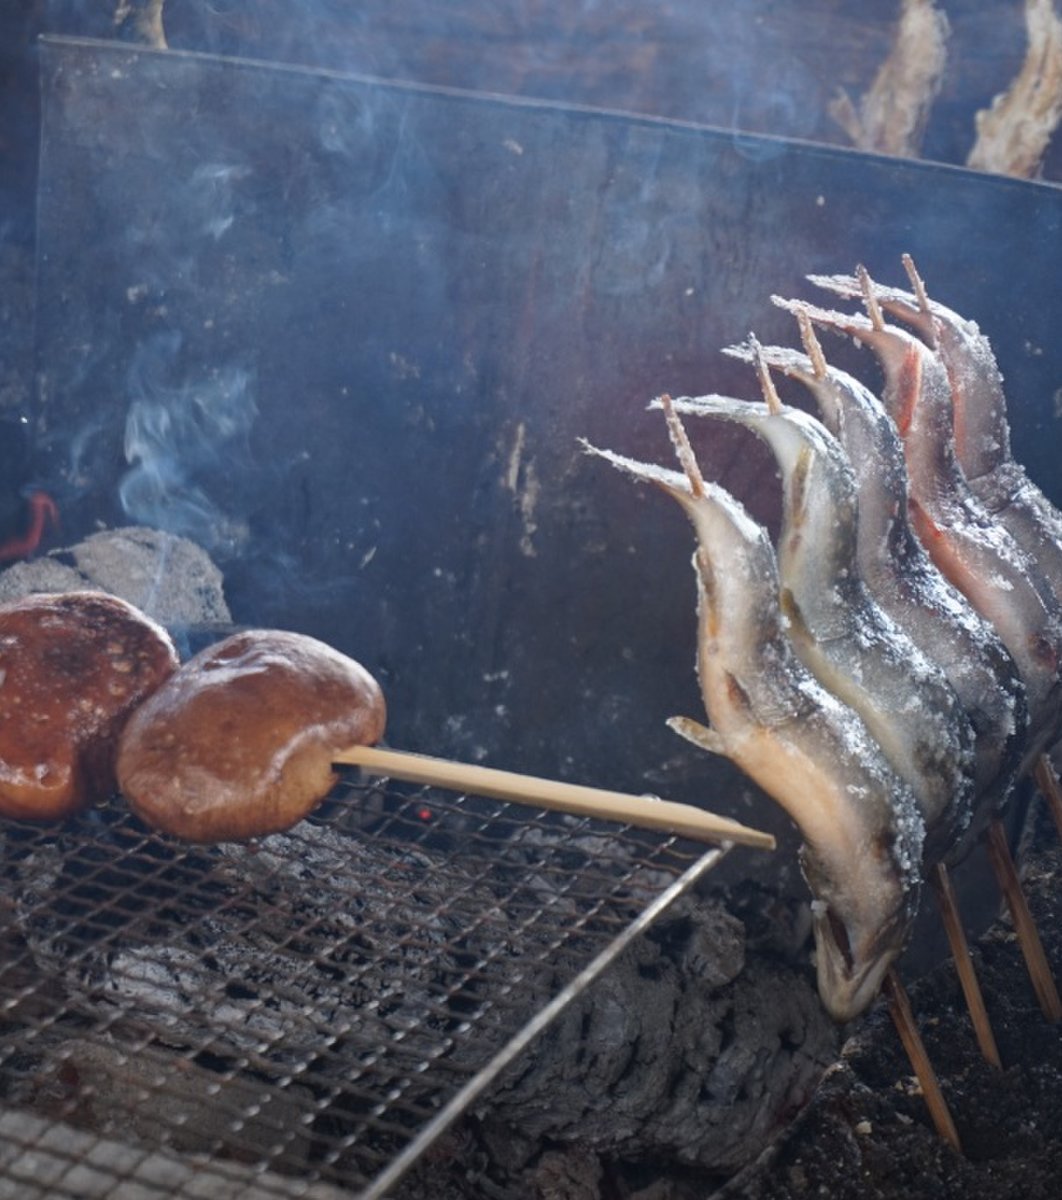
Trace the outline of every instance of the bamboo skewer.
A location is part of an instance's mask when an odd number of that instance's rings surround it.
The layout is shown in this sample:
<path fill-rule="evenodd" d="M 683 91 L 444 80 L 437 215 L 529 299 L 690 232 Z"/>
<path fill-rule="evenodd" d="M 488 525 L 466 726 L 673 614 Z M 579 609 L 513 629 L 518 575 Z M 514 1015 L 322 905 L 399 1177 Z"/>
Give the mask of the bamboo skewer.
<path fill-rule="evenodd" d="M 978 978 L 974 969 L 949 872 L 943 863 L 939 863 L 933 868 L 931 879 L 963 993 L 982 1055 L 993 1066 L 1001 1068 L 1001 1061 Z"/>
<path fill-rule="evenodd" d="M 890 968 L 886 976 L 884 986 L 892 1019 L 917 1077 L 936 1130 L 959 1154 L 963 1153 L 958 1133 L 935 1072 L 914 1019 L 908 996 L 894 968 Z"/>
<path fill-rule="evenodd" d="M 375 747 L 355 746 L 333 753 L 333 763 L 357 765 L 370 774 L 455 790 L 572 814 L 599 818 L 679 835 L 710 843 L 729 842 L 772 851 L 776 843 L 772 835 L 690 805 L 517 774 L 512 772 Z"/>
<path fill-rule="evenodd" d="M 993 819 L 987 830 L 987 845 L 994 872 L 1005 897 L 1033 987 L 1045 1018 L 1052 1023 L 1062 1020 L 1062 1004 L 1035 922 L 1029 909 L 1001 822 Z"/>
<path fill-rule="evenodd" d="M 1034 779 L 1038 788 L 1046 801 L 1057 828 L 1060 838 L 1062 838 L 1062 787 L 1047 755 L 1041 755 L 1034 769 Z"/>

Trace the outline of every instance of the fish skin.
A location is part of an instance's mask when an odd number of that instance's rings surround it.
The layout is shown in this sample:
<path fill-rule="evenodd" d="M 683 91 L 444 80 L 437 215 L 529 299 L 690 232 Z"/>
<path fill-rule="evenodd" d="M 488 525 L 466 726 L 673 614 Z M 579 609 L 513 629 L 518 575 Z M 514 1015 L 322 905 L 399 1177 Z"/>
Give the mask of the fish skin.
<path fill-rule="evenodd" d="M 698 599 L 697 674 L 711 729 L 683 717 L 668 724 L 695 745 L 731 759 L 790 815 L 802 834 L 801 864 L 816 903 L 812 904 L 819 993 L 826 1008 L 840 1023 L 856 1018 L 873 1002 L 885 973 L 904 946 L 918 902 L 924 823 L 911 790 L 894 772 L 859 718 L 819 685 L 797 659 L 787 637 L 780 607 L 777 562 L 768 534 L 724 488 L 706 483 L 697 495 L 685 475 L 583 444 L 586 449 L 634 478 L 657 485 L 681 505 L 694 525 L 699 545 L 693 559 Z"/>
<path fill-rule="evenodd" d="M 1041 579 L 1038 566 L 998 521 L 994 520 L 969 487 L 955 456 L 950 386 L 944 366 L 934 352 L 909 331 L 889 324 L 878 330 L 861 314 L 834 313 L 802 302 L 801 306 L 815 324 L 853 337 L 873 350 L 886 376 L 881 400 L 902 436 L 909 479 L 909 516 L 920 540 L 939 569 L 994 626 L 1016 664 L 1025 687 L 1030 723 L 1020 771 L 1028 770 L 1054 738 L 1062 695 L 1062 611 Z"/>
<path fill-rule="evenodd" d="M 814 397 L 826 426 L 837 438 L 851 463 L 858 491 L 857 560 L 864 580 L 880 607 L 909 635 L 922 652 L 943 669 L 971 723 L 974 733 L 972 824 L 960 854 L 927 842 L 927 860 L 932 862 L 935 853 L 949 860 L 967 853 L 971 839 L 1006 801 L 1015 782 L 1028 725 L 1024 690 L 1017 668 L 995 630 L 940 573 L 911 529 L 907 516 L 908 480 L 902 444 L 894 424 L 877 397 L 857 378 L 828 364 L 820 377 L 808 356 L 787 347 L 761 347 L 764 362 L 800 382 Z M 750 362 L 752 355 L 745 346 L 726 351 Z"/>
<path fill-rule="evenodd" d="M 858 500 L 856 481 L 849 460 L 838 440 L 811 414 L 779 404 L 778 408 L 720 396 L 675 400 L 677 413 L 726 419 L 748 427 L 769 443 L 782 474 L 784 506 L 778 545 L 778 560 L 784 610 L 789 619 L 788 634 L 798 657 L 824 687 L 857 712 L 891 764 L 915 794 L 927 828 L 926 851 L 932 861 L 941 856 L 970 822 L 973 795 L 974 733 L 968 715 L 944 673 L 876 602 L 860 571 L 857 552 Z"/>

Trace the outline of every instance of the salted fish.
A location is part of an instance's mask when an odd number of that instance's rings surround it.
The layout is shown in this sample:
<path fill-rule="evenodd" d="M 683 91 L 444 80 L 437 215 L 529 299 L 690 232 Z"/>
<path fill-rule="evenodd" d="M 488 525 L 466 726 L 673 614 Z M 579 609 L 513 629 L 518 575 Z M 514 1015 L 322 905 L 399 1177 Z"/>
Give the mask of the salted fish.
<path fill-rule="evenodd" d="M 1013 457 L 1003 378 L 989 340 L 975 323 L 927 296 L 910 256 L 904 256 L 904 263 L 917 289 L 915 293 L 874 284 L 874 296 L 883 309 L 916 330 L 924 341 L 937 351 L 947 373 L 951 390 L 956 458 L 975 496 L 994 519 L 998 520 L 1036 564 L 1043 579 L 1058 603 L 1062 603 L 1062 515 Z M 855 276 L 813 276 L 813 282 L 846 296 L 861 297 L 861 283 Z"/>
<path fill-rule="evenodd" d="M 672 718 L 670 726 L 697 746 L 729 758 L 783 807 L 801 830 L 801 866 L 815 900 L 812 906 L 819 993 L 826 1008 L 837 1021 L 853 1020 L 871 1004 L 886 972 L 905 943 L 918 902 L 924 823 L 912 792 L 891 767 L 859 717 L 818 684 L 795 655 L 785 631 L 775 553 L 768 534 L 727 491 L 702 479 L 676 416 L 668 420 L 685 475 L 586 445 L 587 449 L 638 480 L 656 484 L 681 505 L 693 523 L 699 543 L 693 559 L 698 601 L 697 672 L 710 729 L 689 718 Z"/>
<path fill-rule="evenodd" d="M 816 401 L 823 422 L 840 443 L 852 467 L 858 494 L 856 544 L 858 568 L 875 601 L 908 635 L 921 651 L 943 670 L 971 724 L 974 736 L 972 813 L 977 829 L 1005 801 L 1015 781 L 1028 724 L 1024 690 L 1017 668 L 995 630 L 940 573 L 913 532 L 907 514 L 908 479 L 901 440 L 881 402 L 859 379 L 827 363 L 805 317 L 801 332 L 811 355 L 783 347 L 762 347 L 764 361 L 804 385 Z M 927 856 L 946 851 L 947 847 L 927 846 Z M 736 352 L 747 359 L 751 354 L 743 347 Z M 785 303 L 800 314 L 799 302 Z"/>
<path fill-rule="evenodd" d="M 955 456 L 950 383 L 939 357 L 914 335 L 901 328 L 857 314 L 848 314 L 800 305 L 815 324 L 853 337 L 873 350 L 884 371 L 885 384 L 881 400 L 902 438 L 909 482 L 908 510 L 913 528 L 935 564 L 995 628 L 1018 668 L 1025 690 L 1030 724 L 1020 770 L 1028 770 L 1054 737 L 1062 692 L 1059 670 L 1062 659 L 1062 612 L 1037 580 L 1038 566 L 999 522 L 995 521 L 971 490 Z"/>
<path fill-rule="evenodd" d="M 716 395 L 674 401 L 677 413 L 721 418 L 740 423 L 763 437 L 774 453 L 783 478 L 783 518 L 777 546 L 782 605 L 795 653 L 820 684 L 858 713 L 890 763 L 914 793 L 926 824 L 926 853 L 938 858 L 969 823 L 973 790 L 973 730 L 967 714 L 943 672 L 877 603 L 860 572 L 857 553 L 858 498 L 854 474 L 842 446 L 813 415 L 782 404 L 770 389 L 771 403 L 755 403 Z"/>

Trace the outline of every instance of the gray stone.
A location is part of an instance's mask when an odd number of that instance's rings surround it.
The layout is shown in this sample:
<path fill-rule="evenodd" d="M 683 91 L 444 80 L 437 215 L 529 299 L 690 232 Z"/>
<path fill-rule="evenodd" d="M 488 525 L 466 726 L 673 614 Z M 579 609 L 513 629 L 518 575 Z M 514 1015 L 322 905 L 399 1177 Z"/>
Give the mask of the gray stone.
<path fill-rule="evenodd" d="M 224 597 L 222 573 L 203 549 L 186 538 L 146 527 L 133 526 L 98 532 L 75 545 L 34 560 L 17 563 L 0 574 L 0 602 L 36 593 L 58 593 L 79 590 L 103 591 L 125 599 L 168 628 L 231 623 L 231 616 Z"/>

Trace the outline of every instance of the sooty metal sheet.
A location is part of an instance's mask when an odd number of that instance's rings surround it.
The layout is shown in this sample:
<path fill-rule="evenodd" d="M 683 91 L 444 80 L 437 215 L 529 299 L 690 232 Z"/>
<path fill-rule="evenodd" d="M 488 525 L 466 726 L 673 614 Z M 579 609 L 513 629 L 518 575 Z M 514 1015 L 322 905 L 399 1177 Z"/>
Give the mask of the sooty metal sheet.
<path fill-rule="evenodd" d="M 900 252 L 913 252 L 935 296 L 979 321 L 995 342 L 1010 388 L 1016 452 L 1057 500 L 1055 403 L 1062 380 L 1062 344 L 1056 336 L 1062 192 L 1054 188 L 642 118 L 224 59 L 55 40 L 44 45 L 38 334 L 41 402 L 33 418 L 37 479 L 58 494 L 71 536 L 99 521 L 160 525 L 200 540 L 223 564 L 236 620 L 301 628 L 360 658 L 381 677 L 390 699 L 392 744 L 707 803 L 778 830 L 784 823 L 731 769 L 685 747 L 662 724 L 674 712 L 700 713 L 694 673 L 691 531 L 667 498 L 640 490 L 579 451 L 577 438 L 666 462 L 670 451 L 651 396 L 722 390 L 755 397 L 753 376 L 718 352 L 754 328 L 763 340 L 796 340 L 790 319 L 770 306 L 770 293 L 814 295 L 803 275 L 866 266 L 884 282 L 901 283 Z M 737 430 L 697 429 L 705 469 L 769 522 L 777 512 L 777 481 L 763 453 Z M 833 341 L 828 352 L 874 382 L 871 360 Z M 758 869 L 796 871 L 788 854 Z"/>

